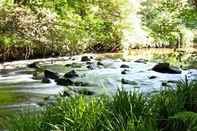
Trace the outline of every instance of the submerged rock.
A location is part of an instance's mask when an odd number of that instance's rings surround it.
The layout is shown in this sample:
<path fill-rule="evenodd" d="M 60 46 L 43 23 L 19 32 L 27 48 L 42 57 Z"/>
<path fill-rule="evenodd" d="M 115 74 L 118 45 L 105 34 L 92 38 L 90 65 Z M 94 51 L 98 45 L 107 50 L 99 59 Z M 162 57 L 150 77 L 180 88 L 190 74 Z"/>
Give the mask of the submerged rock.
<path fill-rule="evenodd" d="M 70 60 L 74 61 L 76 59 L 72 57 L 69 57 L 69 61 Z"/>
<path fill-rule="evenodd" d="M 82 63 L 83 62 L 91 61 L 91 59 L 87 56 L 82 56 L 81 59 Z"/>
<path fill-rule="evenodd" d="M 178 83 L 178 81 L 176 80 L 169 80 L 166 82 L 171 83 Z"/>
<path fill-rule="evenodd" d="M 78 82 L 74 82 L 74 85 L 77 86 L 90 86 L 90 84 L 89 83 L 77 81 Z"/>
<path fill-rule="evenodd" d="M 122 68 L 130 68 L 129 65 L 123 64 L 119 67 Z"/>
<path fill-rule="evenodd" d="M 124 79 L 121 79 L 121 83 L 124 84 L 135 85 L 139 84 L 137 82 Z"/>
<path fill-rule="evenodd" d="M 85 63 L 88 65 L 90 65 L 94 63 L 89 61 Z"/>
<path fill-rule="evenodd" d="M 64 92 L 60 95 L 63 97 L 67 97 L 72 96 L 66 91 L 62 91 Z"/>
<path fill-rule="evenodd" d="M 50 98 L 50 96 L 46 96 L 42 99 L 45 101 L 48 101 Z"/>
<path fill-rule="evenodd" d="M 45 106 L 47 104 L 45 102 L 41 101 L 36 103 L 38 104 L 37 105 L 41 107 Z"/>
<path fill-rule="evenodd" d="M 51 83 L 50 79 L 49 79 L 45 77 L 42 78 L 42 83 Z"/>
<path fill-rule="evenodd" d="M 39 68 L 39 64 L 38 66 L 39 62 L 34 62 L 32 63 L 27 65 L 27 67 L 32 68 Z"/>
<path fill-rule="evenodd" d="M 168 83 L 166 82 L 162 82 L 161 85 L 164 86 L 168 86 Z"/>
<path fill-rule="evenodd" d="M 142 63 L 146 64 L 148 61 L 149 60 L 143 59 L 138 59 L 134 61 L 134 62 L 138 63 Z"/>
<path fill-rule="evenodd" d="M 79 77 L 79 76 L 76 72 L 75 70 L 72 70 L 68 72 L 64 75 L 64 78 L 72 78 Z"/>
<path fill-rule="evenodd" d="M 90 56 L 90 59 L 94 59 L 94 57 L 92 56 Z"/>
<path fill-rule="evenodd" d="M 58 73 L 47 70 L 44 70 L 44 76 L 47 78 L 54 79 L 56 79 L 54 80 L 59 79 L 59 77 Z"/>
<path fill-rule="evenodd" d="M 149 79 L 156 79 L 158 77 L 156 76 L 150 76 Z"/>
<path fill-rule="evenodd" d="M 68 64 L 64 65 L 67 67 L 76 68 L 81 68 L 82 66 L 82 64 L 78 63 L 73 63 L 72 64 Z"/>
<path fill-rule="evenodd" d="M 56 79 L 56 81 L 57 85 L 66 86 L 74 85 L 74 82 L 69 79 L 59 78 L 61 79 Z"/>
<path fill-rule="evenodd" d="M 171 67 L 169 63 L 160 63 L 158 64 L 152 68 L 152 70 L 157 72 L 162 73 L 176 74 L 180 74 L 183 72 L 181 70 L 176 67 Z"/>
<path fill-rule="evenodd" d="M 87 68 L 91 70 L 95 70 L 97 68 L 96 65 L 92 64 L 88 65 Z"/>
<path fill-rule="evenodd" d="M 44 78 L 44 73 L 36 70 L 36 71 L 33 72 L 33 78 L 31 79 L 38 80 L 42 80 L 43 76 Z"/>
<path fill-rule="evenodd" d="M 126 69 L 122 71 L 121 74 L 125 75 L 126 74 L 130 71 Z"/>
<path fill-rule="evenodd" d="M 102 62 L 98 61 L 97 64 L 99 66 L 104 66 L 104 64 Z"/>
<path fill-rule="evenodd" d="M 76 92 L 82 95 L 86 95 L 90 96 L 96 94 L 94 92 L 89 90 L 85 88 L 83 89 L 81 89 Z"/>

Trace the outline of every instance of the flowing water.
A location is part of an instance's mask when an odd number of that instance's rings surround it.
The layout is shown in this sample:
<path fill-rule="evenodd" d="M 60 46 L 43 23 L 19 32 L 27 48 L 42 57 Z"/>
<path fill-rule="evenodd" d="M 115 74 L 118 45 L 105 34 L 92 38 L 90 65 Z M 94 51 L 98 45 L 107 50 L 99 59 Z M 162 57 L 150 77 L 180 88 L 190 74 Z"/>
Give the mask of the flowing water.
<path fill-rule="evenodd" d="M 92 56 L 91 63 L 81 62 L 81 56 L 65 57 L 57 58 L 41 59 L 33 60 L 17 61 L 5 63 L 0 65 L 0 127 L 4 127 L 1 125 L 4 121 L 4 117 L 15 112 L 26 109 L 41 109 L 42 105 L 48 104 L 56 99 L 55 95 L 56 96 L 64 92 L 65 91 L 72 94 L 74 89 L 75 90 L 85 89 L 89 91 L 94 92 L 94 95 L 100 95 L 102 94 L 113 95 L 118 89 L 123 88 L 124 90 L 131 91 L 136 90 L 142 92 L 147 95 L 154 92 L 159 91 L 163 88 L 163 84 L 171 85 L 175 85 L 176 81 L 184 79 L 186 75 L 189 80 L 197 80 L 197 69 L 193 69 L 183 70 L 181 74 L 165 74 L 157 72 L 150 70 L 158 63 L 154 61 L 142 62 L 135 62 L 136 59 L 143 58 L 151 59 L 152 54 L 156 53 L 165 55 L 165 53 L 171 53 L 173 50 L 160 49 L 150 50 L 145 49 L 140 51 L 139 49 L 129 51 L 128 59 L 123 58 L 124 54 L 123 53 L 92 54 L 88 54 L 88 56 Z M 57 85 L 54 80 L 49 80 L 52 82 L 47 84 L 42 82 L 41 78 L 34 79 L 34 77 L 36 70 L 28 67 L 26 65 L 38 61 L 42 69 L 46 69 L 54 72 L 58 72 L 62 77 L 67 71 L 75 70 L 79 76 L 71 80 L 79 82 L 88 83 L 88 86 L 63 86 Z M 120 68 L 122 64 L 130 67 L 128 68 Z M 103 65 L 97 65 L 99 60 Z M 91 65 L 91 69 L 87 68 L 88 65 Z M 64 66 L 69 64 L 74 66 Z M 125 70 L 126 73 L 121 73 Z"/>
<path fill-rule="evenodd" d="M 96 95 L 103 94 L 114 94 L 119 88 L 123 88 L 128 91 L 133 90 L 137 90 L 141 91 L 145 93 L 149 93 L 160 90 L 162 87 L 162 83 L 168 82 L 172 85 L 178 80 L 184 79 L 186 75 L 190 79 L 197 79 L 197 69 L 182 70 L 182 74 L 165 74 L 156 72 L 151 70 L 151 68 L 158 63 L 150 61 L 146 63 L 140 62 L 135 62 L 135 59 L 131 59 L 125 60 L 122 57 L 122 53 L 118 54 L 107 54 L 89 55 L 95 57 L 91 61 L 91 65 L 93 69 L 87 69 L 87 62 L 81 62 L 81 56 L 74 56 L 71 58 L 67 57 L 46 59 L 35 60 L 19 61 L 1 64 L 0 81 L 0 110 L 13 108 L 14 109 L 20 109 L 23 107 L 37 107 L 41 104 L 43 104 L 44 100 L 52 96 L 57 95 L 65 90 L 85 88 L 91 91 L 95 92 Z M 27 68 L 27 64 L 37 61 L 39 61 L 41 67 L 58 73 L 63 76 L 67 72 L 74 69 L 80 76 L 72 80 L 77 81 L 88 83 L 88 87 L 72 86 L 66 87 L 57 85 L 55 81 L 51 80 L 51 83 L 48 84 L 42 83 L 40 79 L 34 80 L 33 75 L 36 69 Z M 126 70 L 126 74 L 121 73 L 124 69 L 119 67 L 124 64 L 130 66 Z M 141 57 L 147 57 L 150 52 L 146 54 L 147 51 L 142 51 Z M 71 64 L 73 63 L 78 66 L 72 67 L 68 67 L 64 65 Z M 104 66 L 97 66 L 98 59 Z M 129 81 L 127 84 L 123 84 L 122 79 Z M 132 56 L 134 56 L 135 52 L 139 52 L 138 50 L 136 51 L 131 51 Z M 153 76 L 157 78 L 151 79 L 149 78 Z M 163 51 L 159 50 L 160 54 Z M 137 57 L 138 53 L 135 57 L 137 60 Z"/>

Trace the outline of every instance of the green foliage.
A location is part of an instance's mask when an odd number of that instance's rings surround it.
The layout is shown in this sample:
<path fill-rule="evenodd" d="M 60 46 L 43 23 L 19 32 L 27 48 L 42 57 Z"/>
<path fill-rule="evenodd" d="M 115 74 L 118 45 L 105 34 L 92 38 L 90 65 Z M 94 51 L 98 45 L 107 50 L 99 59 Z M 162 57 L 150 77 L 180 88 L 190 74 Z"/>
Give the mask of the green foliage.
<path fill-rule="evenodd" d="M 170 118 L 172 123 L 171 122 L 171 127 L 172 129 L 170 130 L 188 131 L 196 131 L 197 129 L 197 113 L 191 112 L 180 112 L 174 115 L 174 116 Z"/>
<path fill-rule="evenodd" d="M 184 44 L 188 44 L 184 37 L 188 37 L 186 31 L 185 33 L 185 28 L 195 27 L 197 23 L 196 22 L 196 9 L 186 1 L 180 0 L 148 0 L 142 4 L 144 4 L 144 5 L 141 12 L 143 19 L 144 24 L 148 27 L 148 31 L 150 32 L 150 36 L 154 39 L 154 43 L 158 46 L 167 45 L 172 45 L 179 46 Z"/>
<path fill-rule="evenodd" d="M 80 131 L 91 130 L 95 130 L 99 129 L 99 122 L 106 109 L 105 108 L 104 98 L 94 98 L 90 100 L 85 97 L 81 96 L 79 97 L 75 97 L 67 99 L 59 99 L 57 104 L 55 106 L 51 107 L 48 108 L 47 111 L 44 116 L 46 116 L 44 119 L 43 129 L 46 130 L 70 130 L 75 131 L 82 130 Z"/>
<path fill-rule="evenodd" d="M 152 115 L 149 104 L 146 97 L 144 97 L 141 93 L 137 92 L 127 92 L 123 90 L 119 90 L 112 100 L 109 104 L 109 109 L 110 113 L 106 122 L 106 124 L 107 130 L 111 131 L 111 130 L 115 131 L 118 130 L 125 131 L 129 130 L 138 131 L 156 131 L 154 120 L 152 119 Z"/>
<path fill-rule="evenodd" d="M 11 116 L 9 120 L 9 124 L 10 123 L 8 126 L 10 131 L 28 131 L 26 130 L 31 131 L 38 131 L 42 130 L 41 124 L 42 126 L 42 120 L 44 116 L 39 112 L 33 111 L 24 111 L 23 114 L 18 114 L 20 113 Z M 28 115 L 32 113 L 33 113 L 35 114 L 33 115 Z"/>
<path fill-rule="evenodd" d="M 5 1 L 5 3 L 2 7 L 0 4 L 0 32 L 1 36 L 0 41 L 1 46 L 10 48 L 19 49 L 18 47 L 25 49 L 24 54 L 25 58 L 28 58 L 32 56 L 41 54 L 43 56 L 52 54 L 59 55 L 72 54 L 76 54 L 81 53 L 87 51 L 111 51 L 112 48 L 120 48 L 121 30 L 122 27 L 120 21 L 122 17 L 121 10 L 121 6 L 124 0 L 111 0 L 107 1 L 103 0 L 60 0 L 56 1 L 52 0 L 38 0 L 34 1 L 30 0 L 23 1 Z M 8 49 L 3 52 L 10 52 L 11 55 L 13 49 L 9 50 Z"/>

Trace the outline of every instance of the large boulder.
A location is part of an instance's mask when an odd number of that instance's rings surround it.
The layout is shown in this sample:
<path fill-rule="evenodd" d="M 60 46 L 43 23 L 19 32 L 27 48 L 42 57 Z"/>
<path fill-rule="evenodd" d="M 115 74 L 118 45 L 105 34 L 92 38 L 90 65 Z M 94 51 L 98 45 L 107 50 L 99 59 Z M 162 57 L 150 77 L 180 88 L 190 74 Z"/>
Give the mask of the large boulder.
<path fill-rule="evenodd" d="M 64 75 L 64 78 L 74 78 L 79 76 L 76 72 L 75 70 L 72 70 L 68 72 Z"/>
<path fill-rule="evenodd" d="M 69 86 L 74 85 L 74 82 L 69 79 L 61 78 L 60 79 L 56 79 L 57 86 L 58 85 L 65 86 Z"/>
<path fill-rule="evenodd" d="M 170 66 L 170 64 L 168 63 L 160 63 L 156 65 L 151 69 L 154 71 L 161 73 L 178 74 L 181 74 L 182 72 L 179 68 Z"/>
<path fill-rule="evenodd" d="M 46 78 L 55 79 L 53 80 L 59 79 L 59 77 L 58 73 L 50 71 L 51 70 L 44 70 L 44 75 Z"/>

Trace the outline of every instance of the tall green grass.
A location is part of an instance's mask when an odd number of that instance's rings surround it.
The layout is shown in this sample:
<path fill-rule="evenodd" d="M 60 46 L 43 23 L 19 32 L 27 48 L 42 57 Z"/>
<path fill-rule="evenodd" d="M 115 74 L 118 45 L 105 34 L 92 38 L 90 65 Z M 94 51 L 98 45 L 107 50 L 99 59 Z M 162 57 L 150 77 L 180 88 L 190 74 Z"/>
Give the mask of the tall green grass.
<path fill-rule="evenodd" d="M 104 96 L 91 97 L 83 96 L 77 96 L 66 98 L 59 98 L 55 104 L 55 105 L 46 107 L 45 110 L 34 114 L 33 113 L 29 114 L 23 113 L 12 118 L 8 123 L 8 129 L 12 131 L 38 131 L 60 130 L 63 131 L 173 131 L 177 130 L 182 131 L 195 131 L 197 124 L 197 112 L 196 108 L 194 108 L 197 104 L 194 100 L 195 96 L 194 93 L 197 87 L 197 82 L 190 82 L 186 79 L 187 80 L 181 81 L 177 84 L 177 88 L 168 88 L 150 96 L 146 96 L 139 92 L 127 92 L 121 89 L 112 97 Z"/>

